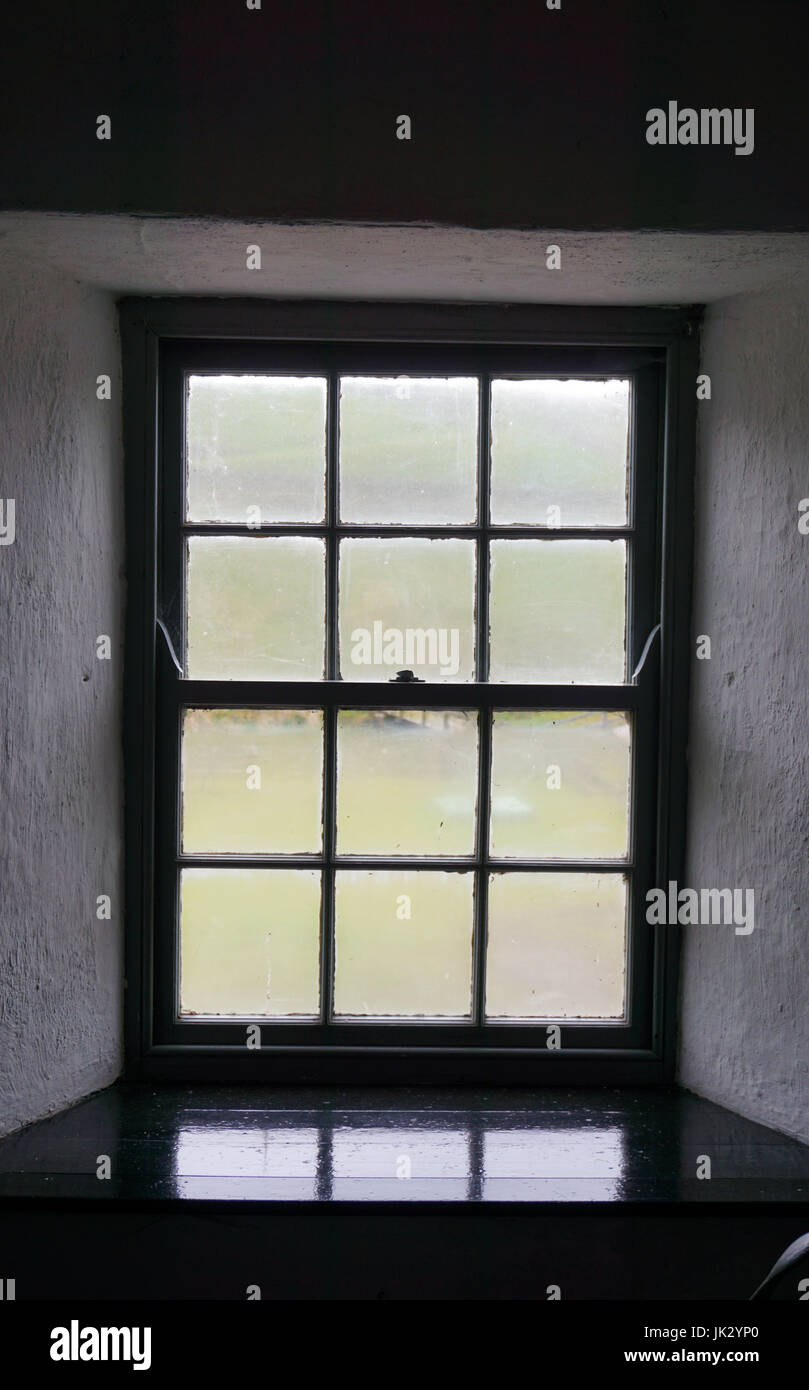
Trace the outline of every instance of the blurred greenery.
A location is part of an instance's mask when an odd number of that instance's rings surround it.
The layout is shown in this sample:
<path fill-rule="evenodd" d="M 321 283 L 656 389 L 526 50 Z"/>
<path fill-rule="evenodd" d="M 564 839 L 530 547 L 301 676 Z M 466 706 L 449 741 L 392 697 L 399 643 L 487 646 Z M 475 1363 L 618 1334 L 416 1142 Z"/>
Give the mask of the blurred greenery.
<path fill-rule="evenodd" d="M 323 518 L 325 489 L 326 378 L 263 374 L 196 374 L 189 377 L 187 415 L 187 517 L 199 521 L 248 521 L 247 507 L 258 505 L 264 522 L 315 522 Z M 474 520 L 478 418 L 477 383 L 474 378 L 346 377 L 341 379 L 342 520 L 352 522 L 448 524 Z M 492 382 L 492 516 L 494 521 L 547 524 L 547 507 L 559 506 L 561 524 L 619 525 L 625 522 L 630 388 L 627 380 L 498 379 Z"/>
<path fill-rule="evenodd" d="M 374 622 L 382 622 L 382 632 L 393 628 L 406 635 L 407 629 L 444 629 L 444 653 L 452 652 L 448 634 L 457 629 L 458 672 L 441 676 L 439 668 L 415 660 L 405 663 L 420 679 L 461 681 L 474 679 L 475 545 L 463 539 L 432 540 L 419 538 L 382 540 L 348 538 L 341 543 L 340 588 L 340 668 L 344 680 L 389 680 L 396 670 L 396 665 L 357 662 L 352 635 L 360 628 L 373 635 Z"/>
<path fill-rule="evenodd" d="M 255 537 L 191 537 L 188 542 L 186 670 L 190 679 L 321 679 L 324 671 L 325 595 L 325 545 L 315 537 L 285 537 L 263 538 Z"/>
<path fill-rule="evenodd" d="M 181 1014 L 311 1016 L 317 1013 L 319 996 L 319 944 L 320 870 L 185 868 L 181 874 L 180 977 Z"/>
<path fill-rule="evenodd" d="M 182 828 L 184 853 L 319 853 L 322 845 L 322 797 L 323 717 L 320 711 L 300 712 L 266 710 L 226 711 L 196 709 L 185 712 L 182 766 Z"/>
<path fill-rule="evenodd" d="M 571 711 L 523 711 L 497 714 L 493 742 L 493 819 L 496 853 L 532 856 L 619 854 L 626 841 L 627 723 L 622 715 Z M 184 769 L 186 848 L 214 852 L 283 853 L 316 848 L 313 830 L 319 811 L 320 714 L 316 711 L 192 711 L 187 712 Z M 309 870 L 195 870 L 183 899 L 183 999 L 196 1012 L 285 1014 L 293 1001 L 317 996 L 317 901 L 301 894 L 300 881 L 311 882 Z M 424 842 L 409 852 L 458 853 L 459 842 L 467 845 L 476 789 L 474 716 L 468 712 L 341 711 L 341 726 L 351 738 L 351 852 L 395 854 L 409 849 L 400 839 L 421 831 Z M 405 1015 L 431 1010 L 464 1013 L 459 1003 L 461 983 L 471 978 L 471 906 L 445 885 L 471 882 L 471 876 L 346 871 L 342 940 L 346 1010 L 357 1006 L 356 997 L 376 996 L 371 1007 Z M 532 938 L 535 905 L 529 893 L 520 911 L 511 904 L 498 966 L 501 990 L 513 976 L 514 999 L 523 1000 L 522 981 L 554 979 L 566 960 L 575 979 L 587 980 L 598 967 L 594 952 L 604 950 L 598 913 L 581 919 L 580 895 L 571 911 L 568 874 L 541 874 L 545 922 Z M 273 992 L 266 998 L 267 932 L 272 930 Z M 410 918 L 397 919 L 397 898 L 403 892 L 413 897 Z M 248 790 L 246 768 L 251 764 L 261 767 L 261 790 Z M 561 789 L 547 789 L 546 765 L 560 765 Z M 369 769 L 366 795 L 357 777 L 364 766 Z M 614 902 L 606 931 L 615 932 Z M 338 808 L 346 805 L 338 777 Z M 523 943 L 511 954 L 507 940 Z"/>
<path fill-rule="evenodd" d="M 324 378 L 216 374 L 189 377 L 187 409 L 187 518 L 198 521 L 316 522 L 323 519 L 325 505 L 326 382 Z M 261 517 L 256 518 L 246 510 L 258 505 Z"/>
<path fill-rule="evenodd" d="M 383 378 L 343 377 L 341 384 L 340 427 L 340 508 L 342 521 L 358 523 L 386 522 L 420 524 L 466 523 L 475 521 L 477 484 L 478 385 L 475 378 Z"/>
<path fill-rule="evenodd" d="M 491 840 L 492 853 L 499 857 L 619 858 L 627 855 L 630 761 L 630 726 L 625 715 L 618 713 L 548 711 L 539 716 L 535 712 L 495 714 L 493 730 Z"/>
<path fill-rule="evenodd" d="M 187 1012 L 250 1016 L 312 1016 L 318 1008 L 320 870 L 184 870 L 181 925 L 182 1007 Z M 313 522 L 323 517 L 325 441 L 324 378 L 192 377 L 188 416 L 188 515 L 197 520 L 250 521 L 247 507 L 259 506 L 261 521 Z M 319 537 L 192 537 L 188 552 L 187 674 L 196 678 L 320 679 L 323 675 L 325 546 Z M 183 814 L 187 850 L 217 853 L 319 851 L 322 741 L 319 711 L 195 711 L 186 716 Z M 556 711 L 497 714 L 494 740 L 493 849 L 503 855 L 621 856 L 627 845 L 628 726 L 621 716 Z M 474 382 L 399 378 L 343 382 L 344 515 L 353 521 L 448 524 L 473 517 L 477 408 Z M 618 682 L 624 680 L 625 542 L 553 540 L 494 542 L 490 612 L 493 681 Z M 400 1014 L 462 1015 L 469 1007 L 473 874 L 345 871 L 339 873 L 337 938 L 338 1006 Z M 548 524 L 547 507 L 559 506 L 561 524 L 621 524 L 625 518 L 628 383 L 494 382 L 492 429 L 493 520 Z M 341 840 L 356 853 L 469 852 L 476 797 L 473 714 L 343 711 L 339 803 Z M 617 1016 L 622 1009 L 624 928 L 621 875 L 495 875 L 490 895 L 490 1007 L 520 1016 Z M 390 680 L 392 667 L 351 663 L 352 633 L 356 628 L 458 629 L 461 670 L 453 677 L 415 666 L 420 677 L 463 681 L 472 678 L 476 551 L 472 540 L 363 539 L 342 541 L 340 568 L 341 667 L 344 679 Z M 561 789 L 548 788 L 546 768 L 561 766 Z M 261 768 L 261 789 L 247 788 L 250 766 Z M 410 917 L 396 915 L 402 893 L 411 899 Z"/>
<path fill-rule="evenodd" d="M 548 507 L 559 507 L 556 525 L 625 525 L 626 507 L 629 410 L 629 382 L 624 380 L 589 381 L 575 380 L 501 380 L 492 382 L 492 520 L 500 523 L 549 524 Z"/>
<path fill-rule="evenodd" d="M 394 711 L 355 714 L 347 721 L 341 711 L 338 722 L 337 851 L 341 854 L 469 855 L 474 852 L 477 791 L 477 719 L 474 712 Z"/>
<path fill-rule="evenodd" d="M 619 1018 L 624 1012 L 626 881 L 620 874 L 520 873 L 492 875 L 489 897 L 486 1009 L 489 1017 L 560 1018 Z"/>
<path fill-rule="evenodd" d="M 623 540 L 494 540 L 491 547 L 490 638 L 490 680 L 529 683 L 621 683 L 625 677 L 625 619 L 626 545 Z"/>
<path fill-rule="evenodd" d="M 416 872 L 389 870 L 345 871 L 336 874 L 335 1013 L 345 1015 L 466 1017 L 470 1011 L 474 874 L 468 873 Z"/>

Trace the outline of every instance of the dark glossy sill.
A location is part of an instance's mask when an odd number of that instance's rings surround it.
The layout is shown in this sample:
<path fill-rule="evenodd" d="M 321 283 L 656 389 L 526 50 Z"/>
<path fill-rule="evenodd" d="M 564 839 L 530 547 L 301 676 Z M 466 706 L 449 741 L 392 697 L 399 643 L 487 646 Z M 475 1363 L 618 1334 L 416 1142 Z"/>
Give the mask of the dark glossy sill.
<path fill-rule="evenodd" d="M 0 1140 L 0 1201 L 4 1206 L 45 1202 L 227 1202 L 298 1205 L 380 1203 L 414 1208 L 424 1204 L 549 1205 L 579 1208 L 744 1203 L 809 1203 L 809 1146 L 672 1086 L 590 1090 L 287 1088 L 259 1086 L 184 1086 L 119 1083 L 70 1109 Z M 102 1155 L 109 1159 L 110 1178 L 97 1177 Z M 710 1178 L 696 1176 L 710 1158 Z"/>

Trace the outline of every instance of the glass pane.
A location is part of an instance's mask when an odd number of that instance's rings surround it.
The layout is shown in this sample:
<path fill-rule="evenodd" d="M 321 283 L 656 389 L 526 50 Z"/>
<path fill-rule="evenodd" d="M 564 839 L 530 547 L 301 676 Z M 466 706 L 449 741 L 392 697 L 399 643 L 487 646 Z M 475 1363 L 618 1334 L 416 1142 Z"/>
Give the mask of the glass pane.
<path fill-rule="evenodd" d="M 185 853 L 319 853 L 322 841 L 321 810 L 323 719 L 321 711 L 217 710 L 190 709 L 184 713 L 182 751 L 182 848 Z"/>
<path fill-rule="evenodd" d="M 337 851 L 341 854 L 467 855 L 474 852 L 477 779 L 477 717 L 473 712 L 455 711 L 406 710 L 402 711 L 341 711 L 338 716 Z"/>
<path fill-rule="evenodd" d="M 622 712 L 565 711 L 500 712 L 494 715 L 492 741 L 491 853 L 497 856 L 534 857 L 615 858 L 627 855 L 630 762 L 630 719 Z"/>
<path fill-rule="evenodd" d="M 325 504 L 326 378 L 255 375 L 191 375 L 188 382 L 186 434 L 187 468 L 186 517 L 193 521 L 239 522 L 254 525 L 277 522 L 315 522 L 323 520 Z"/>
<path fill-rule="evenodd" d="M 550 525 L 625 525 L 627 518 L 627 475 L 630 383 L 626 380 L 497 380 L 492 382 L 491 518 L 493 522 Z"/>
<path fill-rule="evenodd" d="M 325 547 L 321 539 L 309 537 L 255 538 L 242 537 L 193 537 L 188 540 L 186 664 L 189 679 L 321 679 L 324 673 Z"/>
<path fill-rule="evenodd" d="M 340 425 L 340 515 L 343 522 L 436 524 L 474 522 L 476 503 L 478 406 L 478 384 L 475 378 L 424 379 L 420 378 L 342 377 L 341 382 Z"/>
<path fill-rule="evenodd" d="M 488 1018 L 621 1018 L 624 1014 L 626 879 L 619 874 L 547 873 L 492 874 L 489 888 L 486 1005 Z"/>
<path fill-rule="evenodd" d="M 466 1017 L 471 1009 L 473 898 L 473 875 L 413 871 L 340 871 L 336 875 L 335 1014 L 368 1017 Z"/>
<path fill-rule="evenodd" d="M 625 676 L 625 591 L 626 545 L 625 541 L 589 540 L 505 540 L 491 542 L 490 679 L 494 681 L 561 683 L 621 683 Z"/>
<path fill-rule="evenodd" d="M 400 669 L 410 669 L 421 679 L 463 681 L 474 679 L 475 542 L 458 539 L 436 540 L 416 538 L 387 540 L 348 538 L 340 544 L 340 627 L 341 673 L 344 679 L 363 681 L 390 680 Z"/>
<path fill-rule="evenodd" d="M 235 1016 L 317 1016 L 319 1006 L 320 871 L 193 868 L 181 873 L 181 1014 L 205 1014 Z"/>

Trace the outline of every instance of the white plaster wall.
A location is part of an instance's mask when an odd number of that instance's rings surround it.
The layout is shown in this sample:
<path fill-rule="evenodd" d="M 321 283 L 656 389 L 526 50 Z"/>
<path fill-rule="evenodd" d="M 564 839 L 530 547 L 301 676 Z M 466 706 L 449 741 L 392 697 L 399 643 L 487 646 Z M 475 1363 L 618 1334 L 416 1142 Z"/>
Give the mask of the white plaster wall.
<path fill-rule="evenodd" d="M 712 659 L 692 662 L 687 881 L 691 887 L 754 887 L 756 911 L 752 935 L 736 935 L 732 926 L 685 926 L 683 930 L 679 1080 L 693 1090 L 751 1118 L 809 1140 L 809 546 L 809 536 L 798 533 L 798 502 L 809 495 L 809 290 L 734 296 L 707 309 L 703 333 L 703 370 L 712 376 L 712 400 L 698 406 L 694 632 L 712 637 Z"/>
<path fill-rule="evenodd" d="M 676 233 L 660 231 L 594 232 L 555 228 L 482 230 L 459 226 L 358 224 L 328 222 L 268 223 L 229 219 L 0 211 L 0 274 L 6 258 L 24 255 L 31 264 L 48 266 L 115 294 L 174 294 L 293 298 L 416 300 L 460 302 L 656 305 L 705 303 L 775 285 L 805 284 L 809 270 L 809 233 Z M 246 247 L 257 243 L 262 250 L 261 271 L 246 269 Z M 546 248 L 553 243 L 561 246 L 561 270 L 546 269 Z"/>
<path fill-rule="evenodd" d="M 187 244 L 161 246 L 178 228 L 111 226 L 112 219 L 81 219 L 90 242 L 65 240 L 63 228 L 2 219 L 0 227 L 0 498 L 16 498 L 16 542 L 0 548 L 0 1133 L 8 1132 L 113 1081 L 122 1066 L 122 876 L 121 669 L 124 581 L 119 356 L 113 298 L 101 288 L 245 293 L 224 276 L 228 245 L 198 275 Z M 724 928 L 684 928 L 679 1073 L 681 1083 L 741 1113 L 809 1139 L 809 797 L 806 750 L 809 683 L 809 539 L 797 531 L 797 501 L 809 495 L 809 296 L 805 240 L 761 247 L 739 237 L 708 254 L 703 240 L 658 247 L 651 237 L 651 260 L 636 238 L 618 266 L 582 245 L 580 266 L 599 265 L 599 283 L 565 281 L 561 297 L 587 302 L 690 302 L 770 280 L 785 288 L 721 299 L 707 310 L 703 341 L 704 368 L 712 374 L 713 398 L 699 407 L 694 632 L 712 635 L 712 661 L 693 662 L 688 883 L 698 887 L 755 887 L 758 923 L 750 938 Z M 345 257 L 328 244 L 312 250 L 325 269 L 307 282 L 321 293 L 334 292 L 332 270 L 346 293 Z M 490 292 L 502 298 L 511 273 L 486 247 Z M 403 280 L 397 292 L 428 297 L 436 288 L 428 276 Z M 113 403 L 97 401 L 94 380 L 103 371 L 113 376 Z M 477 280 L 446 286 L 447 260 L 439 268 L 445 296 L 464 298 Z M 113 922 L 97 921 L 94 904 L 100 892 L 113 897 Z M 97 634 L 112 636 L 113 661 L 95 660 Z M 377 287 L 351 279 L 349 289 L 373 295 Z M 478 274 L 473 247 L 463 260 Z"/>
<path fill-rule="evenodd" d="M 124 572 L 119 350 L 113 297 L 23 261 L 5 265 L 0 290 L 0 497 L 16 499 L 16 540 L 0 548 L 0 1133 L 6 1133 L 115 1080 L 122 1062 L 122 822 L 121 675 Z M 96 919 L 96 897 L 104 892 L 112 897 L 112 921 Z M 96 399 L 96 376 L 112 376 L 112 402 Z M 96 660 L 96 636 L 112 637 L 112 661 Z"/>

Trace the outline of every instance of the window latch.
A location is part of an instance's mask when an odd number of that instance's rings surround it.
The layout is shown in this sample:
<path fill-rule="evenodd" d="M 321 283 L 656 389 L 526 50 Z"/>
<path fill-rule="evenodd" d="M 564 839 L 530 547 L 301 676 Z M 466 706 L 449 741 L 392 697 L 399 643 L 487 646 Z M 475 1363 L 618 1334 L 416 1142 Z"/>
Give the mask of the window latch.
<path fill-rule="evenodd" d="M 423 679 L 416 676 L 413 671 L 408 669 L 397 672 L 396 676 L 389 679 L 393 683 L 425 683 Z"/>
<path fill-rule="evenodd" d="M 635 669 L 632 675 L 632 681 L 635 682 L 642 671 L 657 637 L 661 630 L 661 625 L 659 622 L 648 635 L 639 660 Z"/>

